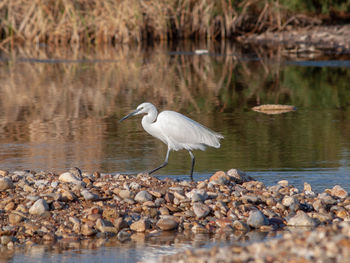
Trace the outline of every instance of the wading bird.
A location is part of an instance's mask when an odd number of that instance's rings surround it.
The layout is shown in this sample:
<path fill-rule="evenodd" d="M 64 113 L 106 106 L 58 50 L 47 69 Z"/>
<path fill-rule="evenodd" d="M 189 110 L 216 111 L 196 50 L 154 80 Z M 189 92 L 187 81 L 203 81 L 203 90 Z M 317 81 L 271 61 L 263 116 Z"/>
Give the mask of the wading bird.
<path fill-rule="evenodd" d="M 146 114 L 142 119 L 142 125 L 145 131 L 164 142 L 168 147 L 164 163 L 149 172 L 150 174 L 166 166 L 168 163 L 169 154 L 171 150 L 177 151 L 183 149 L 188 150 L 192 160 L 191 172 L 190 175 L 193 181 L 193 173 L 195 162 L 195 157 L 191 150 L 199 149 L 204 151 L 207 146 L 219 148 L 221 143 L 218 141 L 224 137 L 220 134 L 209 129 L 195 121 L 177 112 L 171 111 L 164 111 L 158 114 L 156 107 L 150 103 L 146 102 L 141 104 L 132 112 L 121 119 L 120 122 L 130 117 L 141 114 Z"/>

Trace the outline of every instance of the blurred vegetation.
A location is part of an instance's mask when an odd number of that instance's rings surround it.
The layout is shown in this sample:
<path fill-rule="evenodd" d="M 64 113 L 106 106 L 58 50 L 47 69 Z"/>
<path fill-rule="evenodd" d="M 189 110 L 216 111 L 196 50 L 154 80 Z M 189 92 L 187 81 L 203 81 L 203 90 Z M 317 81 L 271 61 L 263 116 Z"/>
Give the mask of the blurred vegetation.
<path fill-rule="evenodd" d="M 199 0 L 153 1 L 131 0 L 75 0 L 71 1 L 63 0 L 0 0 L 0 37 L 2 41 L 0 47 L 6 44 L 28 43 L 56 45 L 67 45 L 92 44 L 96 45 L 151 41 L 169 41 L 177 39 L 220 39 L 231 38 L 246 33 L 282 30 L 289 26 L 302 26 L 318 24 L 328 20 L 333 23 L 339 21 L 349 21 L 350 0 L 323 0 L 319 1 L 313 0 L 223 0 L 219 1 Z"/>

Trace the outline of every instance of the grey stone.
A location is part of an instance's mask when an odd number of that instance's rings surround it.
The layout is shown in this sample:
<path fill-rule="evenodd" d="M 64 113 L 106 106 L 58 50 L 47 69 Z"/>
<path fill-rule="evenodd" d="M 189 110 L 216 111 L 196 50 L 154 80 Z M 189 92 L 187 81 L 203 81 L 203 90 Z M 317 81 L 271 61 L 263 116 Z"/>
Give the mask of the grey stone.
<path fill-rule="evenodd" d="M 11 179 L 7 177 L 2 177 L 4 178 L 0 178 L 0 191 L 4 191 L 8 189 L 10 189 L 14 187 L 13 183 Z"/>
<path fill-rule="evenodd" d="M 85 189 L 81 191 L 81 194 L 86 201 L 92 200 L 96 200 L 99 199 L 99 196 L 88 191 L 88 190 Z"/>
<path fill-rule="evenodd" d="M 33 215 L 41 215 L 45 213 L 45 212 L 49 210 L 49 207 L 47 203 L 44 199 L 38 199 L 31 207 L 29 210 L 29 213 Z"/>
<path fill-rule="evenodd" d="M 197 218 L 202 218 L 206 216 L 210 213 L 210 208 L 206 205 L 202 203 L 198 202 L 197 202 L 193 204 L 193 210 Z"/>
<path fill-rule="evenodd" d="M 264 225 L 268 225 L 269 221 L 266 217 L 261 211 L 257 210 L 252 210 L 254 211 L 251 211 L 248 218 L 247 223 L 250 227 L 257 228 L 259 228 Z"/>
<path fill-rule="evenodd" d="M 151 194 L 150 194 L 146 191 L 141 191 L 137 193 L 134 199 L 135 199 L 135 201 L 142 203 L 148 201 L 152 201 L 153 199 Z"/>
<path fill-rule="evenodd" d="M 287 224 L 290 226 L 303 226 L 312 227 L 316 226 L 316 223 L 314 219 L 310 217 L 304 212 L 300 210 L 301 211 L 298 211 L 296 215 L 287 220 Z"/>

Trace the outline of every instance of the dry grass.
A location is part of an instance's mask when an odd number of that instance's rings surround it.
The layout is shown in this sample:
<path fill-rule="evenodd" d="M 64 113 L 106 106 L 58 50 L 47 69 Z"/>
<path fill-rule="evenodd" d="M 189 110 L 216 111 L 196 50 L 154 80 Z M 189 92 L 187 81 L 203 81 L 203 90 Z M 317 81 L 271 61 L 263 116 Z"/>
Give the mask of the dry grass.
<path fill-rule="evenodd" d="M 2 44 L 9 43 L 13 45 L 17 43 L 47 43 L 51 45 L 63 45 L 94 44 L 98 45 L 148 41 L 158 40 L 163 41 L 174 39 L 207 39 L 230 38 L 243 32 L 257 32 L 280 29 L 291 23 L 298 24 L 298 18 L 288 15 L 287 10 L 281 6 L 278 1 L 266 0 L 262 1 L 256 0 L 232 1 L 224 0 L 215 1 L 205 0 L 179 0 L 151 1 L 129 0 L 76 0 L 72 1 L 66 0 L 0 0 L 0 28 Z"/>

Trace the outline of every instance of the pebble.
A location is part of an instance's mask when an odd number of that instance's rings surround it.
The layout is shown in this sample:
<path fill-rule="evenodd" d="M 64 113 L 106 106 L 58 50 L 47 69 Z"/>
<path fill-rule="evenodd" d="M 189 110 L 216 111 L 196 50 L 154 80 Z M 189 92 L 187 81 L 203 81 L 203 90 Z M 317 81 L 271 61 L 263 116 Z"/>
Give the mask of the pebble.
<path fill-rule="evenodd" d="M 156 226 L 160 228 L 161 230 L 166 231 L 173 230 L 177 228 L 178 226 L 178 222 L 175 220 L 171 218 L 165 217 L 167 218 L 162 218 L 157 221 Z"/>
<path fill-rule="evenodd" d="M 11 179 L 7 177 L 4 177 L 0 178 L 0 191 L 4 191 L 8 189 L 10 189 L 14 187 L 13 183 Z"/>
<path fill-rule="evenodd" d="M 330 195 L 334 196 L 335 197 L 341 198 L 343 199 L 347 197 L 348 195 L 347 191 L 342 188 L 341 186 L 337 185 L 335 185 L 330 191 Z"/>
<path fill-rule="evenodd" d="M 197 202 L 193 204 L 193 211 L 195 214 L 197 218 L 202 218 L 206 216 L 210 213 L 210 208 L 206 205 L 202 203 L 198 202 Z"/>
<path fill-rule="evenodd" d="M 44 199 L 39 199 L 30 207 L 29 212 L 30 214 L 35 215 L 42 215 L 47 211 L 49 210 L 49 207 L 47 203 Z"/>
<path fill-rule="evenodd" d="M 264 225 L 268 225 L 269 222 L 265 215 L 260 211 L 258 210 L 254 210 L 250 212 L 249 215 L 247 222 L 247 224 L 251 227 L 255 228 L 259 228 Z"/>
<path fill-rule="evenodd" d="M 62 182 L 77 184 L 78 184 L 78 185 L 82 183 L 81 179 L 74 174 L 70 172 L 64 172 L 66 173 L 62 173 L 59 177 L 59 180 Z"/>
<path fill-rule="evenodd" d="M 95 200 L 99 199 L 99 196 L 88 191 L 88 190 L 85 189 L 81 191 L 81 195 L 83 196 L 86 201 Z"/>
<path fill-rule="evenodd" d="M 130 229 L 135 231 L 138 232 L 145 232 L 148 228 L 149 230 L 150 225 L 149 221 L 145 219 L 141 219 L 135 222 L 130 225 Z"/>
<path fill-rule="evenodd" d="M 153 199 L 151 194 L 150 194 L 146 191 L 141 191 L 137 193 L 134 199 L 135 199 L 135 201 L 142 203 L 148 201 L 152 201 Z"/>
<path fill-rule="evenodd" d="M 97 219 L 95 227 L 96 229 L 103 233 L 118 233 L 118 229 L 115 228 L 112 222 L 109 221 L 104 219 L 98 218 L 100 219 Z"/>
<path fill-rule="evenodd" d="M 313 194 L 311 186 L 304 184 L 304 191 L 299 193 L 296 188 L 283 181 L 278 184 L 267 187 L 261 182 L 255 180 L 238 170 L 233 169 L 216 173 L 216 179 L 196 182 L 167 179 L 163 180 L 144 174 L 137 176 L 100 174 L 96 176 L 75 169 L 64 175 L 82 183 L 70 183 L 62 181 L 62 177 L 52 173 L 18 172 L 14 173 L 10 172 L 1 178 L 8 178 L 12 184 L 7 190 L 1 192 L 0 207 L 0 236 L 7 231 L 7 236 L 13 236 L 8 246 L 18 246 L 46 241 L 55 242 L 59 240 L 66 242 L 76 242 L 80 239 L 87 240 L 91 237 L 105 239 L 113 235 L 121 242 L 138 239 L 148 235 L 173 230 L 172 234 L 190 231 L 191 235 L 211 233 L 223 238 L 238 232 L 245 239 L 273 233 L 273 230 L 284 230 L 286 225 L 319 227 L 327 225 L 335 226 L 340 223 L 350 221 L 350 199 L 346 191 L 338 185 L 321 193 Z M 38 219 L 36 215 L 44 215 Z"/>
<path fill-rule="evenodd" d="M 290 218 L 287 222 L 288 225 L 291 226 L 300 226 L 311 227 L 315 227 L 316 225 L 316 223 L 314 219 L 309 216 L 304 212 L 302 211 L 298 211 L 296 215 Z"/>

